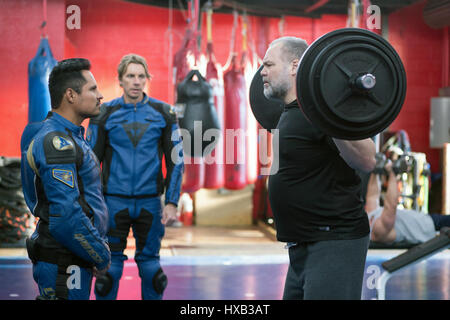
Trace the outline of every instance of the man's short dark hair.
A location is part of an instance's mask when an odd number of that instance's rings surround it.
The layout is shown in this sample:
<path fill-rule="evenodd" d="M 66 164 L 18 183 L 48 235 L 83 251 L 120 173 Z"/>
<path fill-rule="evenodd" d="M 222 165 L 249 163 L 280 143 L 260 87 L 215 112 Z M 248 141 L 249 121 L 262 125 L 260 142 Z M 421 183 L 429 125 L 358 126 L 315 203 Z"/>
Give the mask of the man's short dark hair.
<path fill-rule="evenodd" d="M 59 62 L 52 70 L 49 77 L 49 89 L 52 108 L 57 109 L 60 105 L 65 92 L 69 88 L 80 94 L 82 86 L 87 82 L 80 71 L 85 70 L 90 70 L 91 66 L 89 60 L 81 58 L 74 58 L 70 59 L 66 59 Z"/>

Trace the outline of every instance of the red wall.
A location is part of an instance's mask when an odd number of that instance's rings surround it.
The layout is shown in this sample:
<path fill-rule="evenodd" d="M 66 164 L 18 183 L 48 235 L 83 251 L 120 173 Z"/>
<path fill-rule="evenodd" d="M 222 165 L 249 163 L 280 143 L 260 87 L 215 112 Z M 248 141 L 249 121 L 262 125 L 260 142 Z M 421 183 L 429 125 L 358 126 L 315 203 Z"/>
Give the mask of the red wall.
<path fill-rule="evenodd" d="M 173 104 L 174 100 L 172 81 L 172 59 L 169 55 L 169 33 L 168 29 L 169 9 L 143 5 L 117 0 L 73 0 L 69 1 L 47 0 L 48 36 L 52 52 L 57 60 L 73 57 L 86 57 L 92 62 L 92 70 L 106 101 L 120 95 L 121 91 L 117 81 L 117 65 L 123 55 L 131 52 L 143 55 L 147 60 L 153 79 L 149 86 L 150 95 Z M 3 38 L 0 44 L 0 67 L 4 76 L 0 79 L 0 126 L 2 130 L 0 137 L 0 156 L 20 156 L 19 146 L 21 133 L 27 122 L 28 106 L 28 86 L 27 65 L 36 53 L 40 38 L 40 27 L 43 17 L 42 0 L 0 0 L 0 33 Z M 345 26 L 346 16 L 326 16 L 322 19 L 314 21 L 308 18 L 286 17 L 284 35 L 296 35 L 304 38 L 309 42 L 313 41 L 312 29 L 316 30 L 316 35 Z M 215 55 L 219 63 L 225 64 L 229 54 L 233 16 L 229 14 L 214 14 L 212 34 Z M 250 39 L 254 38 L 257 50 L 261 58 L 265 51 L 268 43 L 279 36 L 278 19 L 254 17 L 249 17 Z M 173 55 L 180 48 L 187 24 L 181 11 L 176 9 L 173 13 Z M 81 29 L 70 30 L 66 28 L 66 6 L 75 4 L 81 8 Z M 239 53 L 243 44 L 239 19 L 236 42 L 236 49 Z M 202 39 L 206 39 L 206 19 L 203 19 Z M 202 41 L 202 51 L 205 52 L 206 41 Z"/>
<path fill-rule="evenodd" d="M 20 156 L 20 136 L 28 120 L 28 63 L 36 54 L 41 35 L 40 26 L 43 20 L 42 1 L 20 0 L 0 0 L 0 34 L 2 38 L 0 42 L 0 130 L 0 156 Z M 64 41 L 65 5 L 63 1 L 55 0 L 48 0 L 47 7 L 48 16 L 47 33 L 55 59 L 62 59 L 64 55 Z"/>
<path fill-rule="evenodd" d="M 172 58 L 169 54 L 169 10 L 117 0 L 74 0 L 68 1 L 48 0 L 48 37 L 54 55 L 57 60 L 78 56 L 90 59 L 93 72 L 106 101 L 122 94 L 117 80 L 117 65 L 123 55 L 132 52 L 146 57 L 153 78 L 149 86 L 150 95 L 173 104 L 172 69 Z M 429 102 L 431 97 L 437 96 L 442 80 L 442 30 L 429 29 L 423 22 L 422 15 L 423 2 L 392 13 L 389 18 L 389 39 L 399 53 L 406 67 L 408 80 L 408 90 L 404 108 L 392 126 L 392 130 L 405 129 L 410 136 L 413 151 L 425 152 L 434 172 L 439 171 L 439 151 L 429 149 Z M 27 65 L 36 53 L 40 36 L 39 27 L 42 21 L 42 2 L 38 0 L 0 0 L 0 33 L 4 39 L 0 43 L 0 66 L 3 76 L 0 80 L 0 126 L 2 130 L 0 137 L 0 156 L 19 156 L 20 135 L 27 121 L 28 95 Z M 309 43 L 319 36 L 334 29 L 345 27 L 347 17 L 343 15 L 328 15 L 318 19 L 285 17 L 283 35 L 292 35 L 302 37 Z M 249 17 L 250 39 L 254 39 L 257 52 L 261 59 L 269 42 L 281 35 L 278 18 Z M 231 30 L 234 16 L 227 14 L 214 14 L 212 34 L 215 56 L 222 65 L 226 62 L 229 54 Z M 180 48 L 187 24 L 180 10 L 174 10 L 172 31 L 173 41 L 173 55 Z M 81 30 L 69 30 L 64 26 L 68 16 L 65 12 L 66 5 L 77 4 L 81 10 Z M 240 26 L 237 31 L 236 48 L 241 51 L 241 31 Z M 206 39 L 206 19 L 203 18 L 202 39 Z M 206 41 L 202 40 L 202 51 L 205 51 Z"/>
<path fill-rule="evenodd" d="M 117 66 L 122 56 L 129 53 L 134 53 L 144 56 L 147 60 L 153 79 L 150 85 L 150 94 L 162 100 L 167 100 L 167 84 L 169 59 L 168 54 L 168 36 L 166 32 L 168 25 L 168 10 L 160 8 L 120 1 L 101 0 L 93 1 L 82 0 L 69 2 L 75 4 L 81 8 L 81 30 L 66 30 L 67 41 L 71 46 L 71 52 L 67 52 L 66 58 L 75 57 L 86 57 L 92 62 L 92 70 L 106 101 L 120 95 L 121 91 L 117 79 Z M 180 14 L 174 14 L 174 23 L 181 27 L 182 21 Z M 180 27 L 174 31 L 182 32 Z"/>
<path fill-rule="evenodd" d="M 408 133 L 413 151 L 426 153 L 428 162 L 430 163 L 432 172 L 437 172 L 441 170 L 439 162 L 439 150 L 429 148 L 430 113 L 430 99 L 439 95 L 439 90 L 443 85 L 442 77 L 443 73 L 443 29 L 433 30 L 425 24 L 422 17 L 422 13 L 425 2 L 423 1 L 392 13 L 389 17 L 389 40 L 399 54 L 404 64 L 407 77 L 407 93 L 404 105 L 399 115 L 390 127 L 391 130 L 404 130 Z"/>

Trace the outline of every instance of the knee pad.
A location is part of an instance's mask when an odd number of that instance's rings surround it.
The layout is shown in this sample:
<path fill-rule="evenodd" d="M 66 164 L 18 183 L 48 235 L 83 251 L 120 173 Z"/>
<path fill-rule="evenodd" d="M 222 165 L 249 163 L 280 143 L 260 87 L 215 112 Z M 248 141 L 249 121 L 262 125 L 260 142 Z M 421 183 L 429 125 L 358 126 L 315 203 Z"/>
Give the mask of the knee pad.
<path fill-rule="evenodd" d="M 97 277 L 95 284 L 95 293 L 101 297 L 104 297 L 108 295 L 111 291 L 113 287 L 113 279 L 109 272 L 106 272 L 106 274 Z"/>
<path fill-rule="evenodd" d="M 110 267 L 106 274 L 97 277 L 95 284 L 94 290 L 97 298 L 97 300 L 107 300 L 116 299 L 118 291 L 119 283 L 122 276 L 123 270 L 123 260 L 126 259 L 126 256 L 114 256 L 113 254 Z"/>
<path fill-rule="evenodd" d="M 152 280 L 153 287 L 156 293 L 162 295 L 168 283 L 168 279 L 166 275 L 163 271 L 161 267 L 155 274 Z"/>
<path fill-rule="evenodd" d="M 162 298 L 162 295 L 167 285 L 167 277 L 162 270 L 158 259 L 152 259 L 145 261 L 138 261 L 139 275 L 142 280 L 141 287 L 142 285 L 142 296 L 144 300 L 157 300 Z"/>

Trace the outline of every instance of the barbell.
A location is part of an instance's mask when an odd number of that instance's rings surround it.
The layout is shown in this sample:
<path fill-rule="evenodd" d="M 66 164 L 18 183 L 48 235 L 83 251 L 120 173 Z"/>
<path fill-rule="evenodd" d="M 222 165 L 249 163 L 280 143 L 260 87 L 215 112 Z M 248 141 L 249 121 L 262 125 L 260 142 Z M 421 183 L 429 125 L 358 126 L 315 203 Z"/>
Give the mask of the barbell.
<path fill-rule="evenodd" d="M 343 28 L 328 33 L 315 40 L 306 50 L 300 60 L 296 78 L 296 93 L 299 106 L 307 118 L 317 127 L 326 134 L 332 137 L 348 140 L 359 140 L 372 137 L 381 132 L 393 122 L 399 113 L 403 105 L 406 92 L 406 76 L 403 64 L 395 49 L 382 37 L 370 31 L 356 28 Z M 280 100 L 266 98 L 263 93 L 264 87 L 261 74 L 262 65 L 254 76 L 250 86 L 250 105 L 254 115 L 263 128 L 270 130 L 275 129 L 284 107 L 284 103 Z"/>

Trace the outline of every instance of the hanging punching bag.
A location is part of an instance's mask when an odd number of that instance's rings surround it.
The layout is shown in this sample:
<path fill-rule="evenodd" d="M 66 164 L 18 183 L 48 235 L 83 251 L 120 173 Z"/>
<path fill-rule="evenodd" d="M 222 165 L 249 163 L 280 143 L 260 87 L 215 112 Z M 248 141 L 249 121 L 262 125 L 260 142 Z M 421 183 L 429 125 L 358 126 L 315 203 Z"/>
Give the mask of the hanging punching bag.
<path fill-rule="evenodd" d="M 201 158 L 205 155 L 210 154 L 217 143 L 219 137 L 221 132 L 216 110 L 214 106 L 214 101 L 212 93 L 212 87 L 200 73 L 198 70 L 191 70 L 183 81 L 177 86 L 177 105 L 184 107 L 184 115 L 179 120 L 180 129 L 184 129 L 189 133 L 188 137 L 183 135 L 183 152 L 191 157 Z M 208 133 L 212 135 L 207 137 Z"/>
<path fill-rule="evenodd" d="M 187 29 L 184 37 L 182 46 L 175 55 L 173 64 L 175 81 L 175 89 L 177 89 L 178 85 L 183 81 L 189 72 L 194 66 L 199 57 L 199 53 L 196 46 L 197 42 L 196 40 L 195 25 L 197 21 L 195 11 L 198 12 L 198 2 L 194 4 L 195 12 L 192 11 L 192 1 L 188 1 L 188 10 L 190 17 L 191 24 Z M 203 187 L 205 176 L 203 158 L 194 158 L 187 154 L 184 154 L 184 171 L 182 185 L 182 191 L 184 192 L 193 193 Z M 193 56 L 193 60 L 188 58 Z"/>
<path fill-rule="evenodd" d="M 57 63 L 52 54 L 47 38 L 42 38 L 39 45 L 36 56 L 29 62 L 28 69 L 28 93 L 29 97 L 28 120 L 29 123 L 34 122 L 39 122 L 44 120 L 51 108 L 50 96 L 48 86 L 48 79 L 51 71 Z"/>
<path fill-rule="evenodd" d="M 188 56 L 196 55 L 195 40 L 195 34 L 189 29 L 187 29 L 183 44 L 180 50 L 174 55 L 174 72 L 176 84 L 176 92 L 177 92 L 179 84 L 184 80 L 192 67 L 188 61 Z M 204 183 L 204 167 L 203 158 L 199 158 L 195 159 L 188 154 L 184 154 L 184 172 L 182 186 L 182 191 L 185 192 L 192 193 L 203 187 Z"/>
<path fill-rule="evenodd" d="M 256 182 L 258 174 L 258 147 L 257 126 L 257 122 L 250 107 L 248 89 L 249 88 L 254 75 L 256 71 L 249 58 L 247 39 L 248 32 L 247 25 L 248 27 L 247 15 L 242 15 L 242 45 L 241 68 L 246 81 L 246 114 L 247 118 L 246 137 L 247 141 L 246 154 L 246 162 L 247 184 L 252 184 Z"/>
<path fill-rule="evenodd" d="M 213 50 L 211 27 L 212 9 L 210 6 L 207 11 L 207 37 L 208 41 L 206 50 L 207 60 L 206 79 L 211 86 L 220 127 L 222 128 L 220 137 L 214 149 L 211 154 L 205 156 L 205 181 L 204 186 L 205 188 L 214 189 L 223 188 L 225 179 L 224 172 L 224 94 L 223 79 L 218 70 L 221 68 L 216 61 Z"/>
<path fill-rule="evenodd" d="M 247 183 L 246 156 L 246 150 L 247 144 L 246 140 L 247 118 L 247 108 L 246 85 L 244 75 L 242 69 L 236 61 L 236 54 L 232 58 L 230 68 L 224 74 L 225 106 L 225 126 L 226 130 L 225 149 L 225 188 L 233 190 L 243 189 Z"/>

